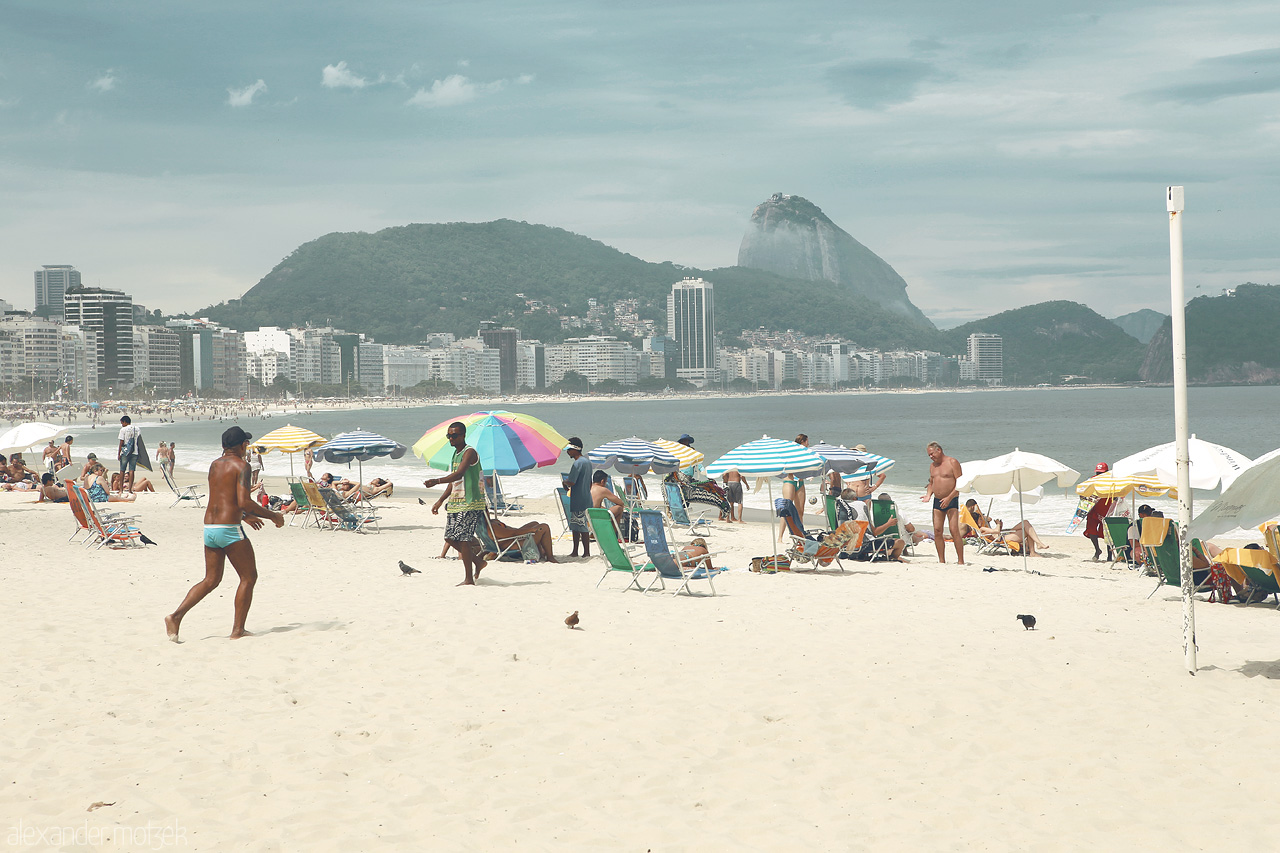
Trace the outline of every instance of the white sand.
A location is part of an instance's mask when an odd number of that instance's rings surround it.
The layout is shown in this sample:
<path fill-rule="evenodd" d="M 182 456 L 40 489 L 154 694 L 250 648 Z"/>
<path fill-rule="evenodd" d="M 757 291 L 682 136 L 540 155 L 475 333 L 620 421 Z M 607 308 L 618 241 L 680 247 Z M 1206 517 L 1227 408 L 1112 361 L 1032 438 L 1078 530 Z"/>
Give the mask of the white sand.
<path fill-rule="evenodd" d="M 717 530 L 711 544 L 734 571 L 719 577 L 715 599 L 621 592 L 623 577 L 609 576 L 599 590 L 600 558 L 558 565 L 492 564 L 477 588 L 458 588 L 462 564 L 438 559 L 443 524 L 405 490 L 386 507 L 381 536 L 270 528 L 252 534 L 262 573 L 248 626 L 259 636 L 229 642 L 235 573 L 185 619 L 182 645 L 166 642 L 162 619 L 202 574 L 201 510 L 147 494 L 134 505 L 144 531 L 160 545 L 141 551 L 87 551 L 64 541 L 73 526 L 70 510 L 0 494 L 8 686 L 0 828 L 12 845 L 16 830 L 104 832 L 96 849 L 139 849 L 148 824 L 185 849 L 342 851 L 384 849 L 887 850 L 1274 849 L 1266 810 L 1280 777 L 1272 752 L 1280 693 L 1276 611 L 1267 606 L 1198 605 L 1201 672 L 1193 678 L 1183 670 L 1178 592 L 1130 572 L 1084 561 L 1091 548 L 1083 537 L 1049 537 L 1053 556 L 1031 561 L 973 556 L 970 567 L 940 566 L 921 548 L 911 565 L 854 564 L 851 574 L 752 574 L 746 558 L 769 551 L 765 524 Z M 1035 614 L 1040 629 L 1024 632 L 1017 613 Z M 576 609 L 582 630 L 568 631 L 562 619 Z M 398 558 L 424 571 L 404 579 Z"/>

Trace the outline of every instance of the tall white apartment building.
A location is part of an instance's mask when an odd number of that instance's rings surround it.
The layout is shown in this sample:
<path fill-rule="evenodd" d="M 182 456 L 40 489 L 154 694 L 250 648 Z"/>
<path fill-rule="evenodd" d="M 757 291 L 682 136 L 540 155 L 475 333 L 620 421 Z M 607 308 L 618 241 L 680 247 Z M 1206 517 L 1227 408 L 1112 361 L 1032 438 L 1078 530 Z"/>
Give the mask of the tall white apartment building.
<path fill-rule="evenodd" d="M 172 330 L 158 325 L 142 325 L 134 327 L 134 349 L 135 383 L 153 385 L 158 394 L 176 395 L 180 389 L 181 366 L 179 334 Z"/>
<path fill-rule="evenodd" d="M 95 333 L 97 337 L 99 376 L 99 387 L 113 386 L 117 391 L 131 388 L 134 382 L 133 341 L 133 299 L 123 292 L 109 289 L 80 287 L 63 293 L 63 314 L 66 322 Z"/>
<path fill-rule="evenodd" d="M 1003 380 L 1002 336 L 994 334 L 974 333 L 968 337 L 968 358 L 972 362 L 976 380 L 993 385 L 1001 385 Z"/>
<path fill-rule="evenodd" d="M 672 290 L 668 298 L 668 336 L 675 338 L 676 376 L 702 386 L 717 382 L 714 307 L 714 285 L 699 278 L 687 278 L 672 285 Z"/>

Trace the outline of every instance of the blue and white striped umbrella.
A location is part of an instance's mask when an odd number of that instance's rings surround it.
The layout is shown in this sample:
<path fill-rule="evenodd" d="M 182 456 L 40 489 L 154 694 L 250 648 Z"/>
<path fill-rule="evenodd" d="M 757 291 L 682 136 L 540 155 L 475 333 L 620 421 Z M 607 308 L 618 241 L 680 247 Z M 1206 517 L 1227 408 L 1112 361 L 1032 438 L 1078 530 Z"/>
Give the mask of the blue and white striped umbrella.
<path fill-rule="evenodd" d="M 609 442 L 590 451 L 587 456 L 594 466 L 601 468 L 613 467 L 622 474 L 642 474 L 651 471 L 663 474 L 671 473 L 680 467 L 680 461 L 675 455 L 651 442 L 634 436 L 633 437 Z"/>
<path fill-rule="evenodd" d="M 850 472 L 850 479 L 867 479 L 888 471 L 896 463 L 892 459 L 868 452 L 853 451 L 855 457 L 859 459 L 862 465 L 862 470 L 857 470 Z"/>
<path fill-rule="evenodd" d="M 378 434 L 359 429 L 341 434 L 313 450 L 314 461 L 328 461 L 332 463 L 348 463 L 355 460 L 364 461 L 377 457 L 388 456 L 395 459 L 402 457 L 407 449 L 405 445 Z"/>
<path fill-rule="evenodd" d="M 769 477 L 790 474 L 812 474 L 820 472 L 824 465 L 822 458 L 808 448 L 793 442 L 764 436 L 760 439 L 742 445 L 726 454 L 707 467 L 708 477 L 717 477 L 732 469 L 737 469 L 742 475 Z"/>

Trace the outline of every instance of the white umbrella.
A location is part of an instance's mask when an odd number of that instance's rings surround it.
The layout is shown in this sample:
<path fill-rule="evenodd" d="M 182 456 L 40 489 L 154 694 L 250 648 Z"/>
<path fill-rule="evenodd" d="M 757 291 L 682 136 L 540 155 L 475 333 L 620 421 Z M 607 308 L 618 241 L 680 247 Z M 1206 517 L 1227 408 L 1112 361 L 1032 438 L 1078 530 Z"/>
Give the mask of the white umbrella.
<path fill-rule="evenodd" d="M 28 422 L 16 426 L 0 435 L 0 453 L 24 452 L 39 444 L 45 443 L 63 432 L 68 428 L 42 422 Z"/>
<path fill-rule="evenodd" d="M 1247 457 L 1231 449 L 1202 440 L 1192 435 L 1188 442 L 1191 484 L 1192 489 L 1210 489 L 1220 486 L 1224 491 L 1251 463 Z M 1137 453 L 1116 462 L 1111 470 L 1118 475 L 1147 474 L 1156 476 L 1163 482 L 1176 487 L 1177 479 L 1176 442 L 1170 442 Z"/>
<path fill-rule="evenodd" d="M 1253 528 L 1280 515 L 1280 450 L 1260 457 L 1261 461 L 1239 474 L 1217 499 L 1191 521 L 1191 536 L 1205 540 L 1235 528 Z"/>
<path fill-rule="evenodd" d="M 1012 452 L 992 459 L 962 463 L 963 474 L 956 486 L 961 490 L 969 490 L 985 495 L 1011 501 L 1016 494 L 1019 506 L 1020 524 L 1025 518 L 1023 504 L 1039 501 L 1037 489 L 1054 480 L 1060 488 L 1070 488 L 1079 477 L 1079 472 L 1049 457 L 1016 449 Z M 1025 570 L 1028 547 L 1024 540 L 1022 550 Z"/>

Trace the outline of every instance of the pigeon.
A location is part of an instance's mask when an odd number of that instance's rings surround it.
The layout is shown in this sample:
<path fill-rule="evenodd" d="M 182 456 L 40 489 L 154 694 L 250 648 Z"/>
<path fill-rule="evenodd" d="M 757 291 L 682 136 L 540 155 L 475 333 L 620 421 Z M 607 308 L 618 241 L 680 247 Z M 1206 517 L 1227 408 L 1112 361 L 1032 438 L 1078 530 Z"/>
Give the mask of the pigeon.
<path fill-rule="evenodd" d="M 571 629 L 575 629 L 579 623 L 578 611 L 575 611 L 565 619 L 566 626 Z"/>
<path fill-rule="evenodd" d="M 1032 615 L 1024 615 L 1020 614 L 1015 617 L 1022 622 L 1025 630 L 1030 630 L 1035 628 L 1036 622 L 1036 618 Z"/>
<path fill-rule="evenodd" d="M 423 499 L 419 497 L 418 499 L 418 503 L 425 506 L 427 502 Z"/>
<path fill-rule="evenodd" d="M 403 575 L 408 576 L 415 573 L 421 573 L 420 571 L 409 566 L 402 561 L 398 561 L 398 565 Z"/>

